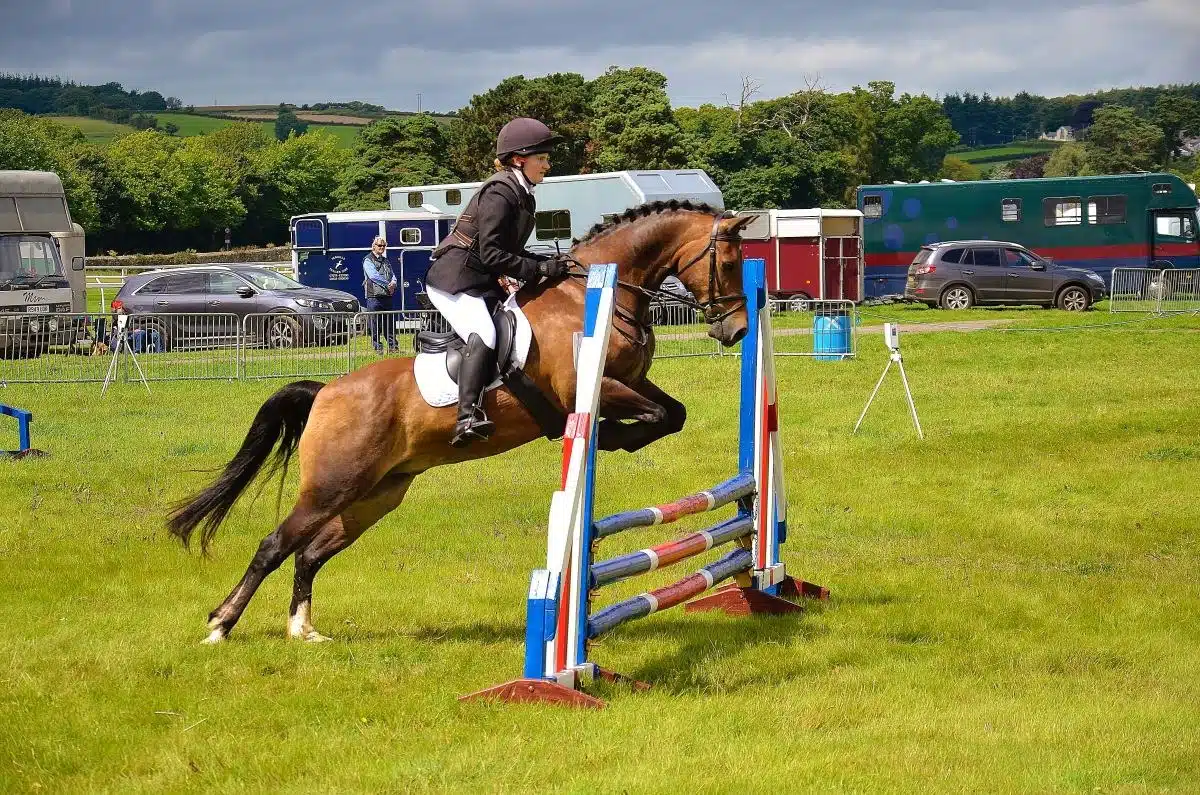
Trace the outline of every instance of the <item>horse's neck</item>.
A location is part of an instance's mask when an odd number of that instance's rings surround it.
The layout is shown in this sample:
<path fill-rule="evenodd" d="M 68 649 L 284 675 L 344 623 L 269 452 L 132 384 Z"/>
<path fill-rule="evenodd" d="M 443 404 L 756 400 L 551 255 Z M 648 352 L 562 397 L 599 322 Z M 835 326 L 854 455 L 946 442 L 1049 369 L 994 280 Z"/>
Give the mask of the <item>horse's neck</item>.
<path fill-rule="evenodd" d="M 647 231 L 648 239 L 642 241 L 638 249 L 624 261 L 619 263 L 618 278 L 625 283 L 650 289 L 658 289 L 666 278 L 673 272 L 678 249 L 687 242 L 689 229 L 693 219 L 688 214 L 680 213 L 672 217 L 658 219 L 655 229 Z"/>

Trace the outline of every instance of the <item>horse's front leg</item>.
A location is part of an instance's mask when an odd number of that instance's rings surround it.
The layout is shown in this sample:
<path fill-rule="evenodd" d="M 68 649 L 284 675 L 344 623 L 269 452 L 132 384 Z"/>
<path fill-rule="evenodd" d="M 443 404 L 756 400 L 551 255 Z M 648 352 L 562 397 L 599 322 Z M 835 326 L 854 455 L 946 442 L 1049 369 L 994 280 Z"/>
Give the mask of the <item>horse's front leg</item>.
<path fill-rule="evenodd" d="M 600 450 L 610 451 L 619 449 L 634 452 L 664 436 L 681 430 L 686 419 L 686 409 L 682 404 L 648 381 L 644 381 L 635 389 L 608 377 L 602 379 L 599 406 L 600 422 L 597 442 Z M 634 420 L 627 424 L 621 420 Z"/>

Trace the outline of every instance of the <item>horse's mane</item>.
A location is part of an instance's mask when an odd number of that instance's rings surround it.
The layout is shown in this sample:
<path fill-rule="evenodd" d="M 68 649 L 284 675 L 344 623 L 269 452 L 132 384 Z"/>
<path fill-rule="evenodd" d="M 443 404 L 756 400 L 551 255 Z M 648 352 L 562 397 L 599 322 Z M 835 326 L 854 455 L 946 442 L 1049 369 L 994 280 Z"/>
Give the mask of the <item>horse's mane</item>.
<path fill-rule="evenodd" d="M 637 220 L 664 213 L 687 212 L 703 213 L 714 216 L 724 212 L 705 203 L 694 203 L 689 200 L 680 201 L 679 199 L 653 201 L 631 208 L 609 220 L 595 225 L 580 239 L 573 241 L 573 246 L 584 244 Z"/>

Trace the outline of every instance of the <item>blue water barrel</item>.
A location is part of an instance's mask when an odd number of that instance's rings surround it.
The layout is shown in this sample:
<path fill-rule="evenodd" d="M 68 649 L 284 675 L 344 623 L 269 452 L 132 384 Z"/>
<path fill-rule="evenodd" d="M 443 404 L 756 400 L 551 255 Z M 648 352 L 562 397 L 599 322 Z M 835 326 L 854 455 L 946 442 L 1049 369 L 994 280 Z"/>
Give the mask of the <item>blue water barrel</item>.
<path fill-rule="evenodd" d="M 824 361 L 837 361 L 846 357 L 837 354 L 849 354 L 851 350 L 851 330 L 852 318 L 846 314 L 840 313 L 833 316 L 815 315 L 813 321 L 813 350 L 816 355 L 814 359 Z"/>

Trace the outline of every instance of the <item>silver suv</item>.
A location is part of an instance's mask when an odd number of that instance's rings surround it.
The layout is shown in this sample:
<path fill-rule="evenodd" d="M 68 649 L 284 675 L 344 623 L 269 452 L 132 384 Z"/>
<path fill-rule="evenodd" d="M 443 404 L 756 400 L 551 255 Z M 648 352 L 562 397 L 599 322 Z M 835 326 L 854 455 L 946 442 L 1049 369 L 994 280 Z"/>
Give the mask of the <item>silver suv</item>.
<path fill-rule="evenodd" d="M 907 299 L 947 309 L 966 309 L 976 305 L 1039 305 L 1083 312 L 1107 295 L 1104 279 L 1092 270 L 1058 265 L 1035 254 L 1019 244 L 995 241 L 977 240 L 935 243 L 923 246 L 909 267 L 905 293 Z"/>

